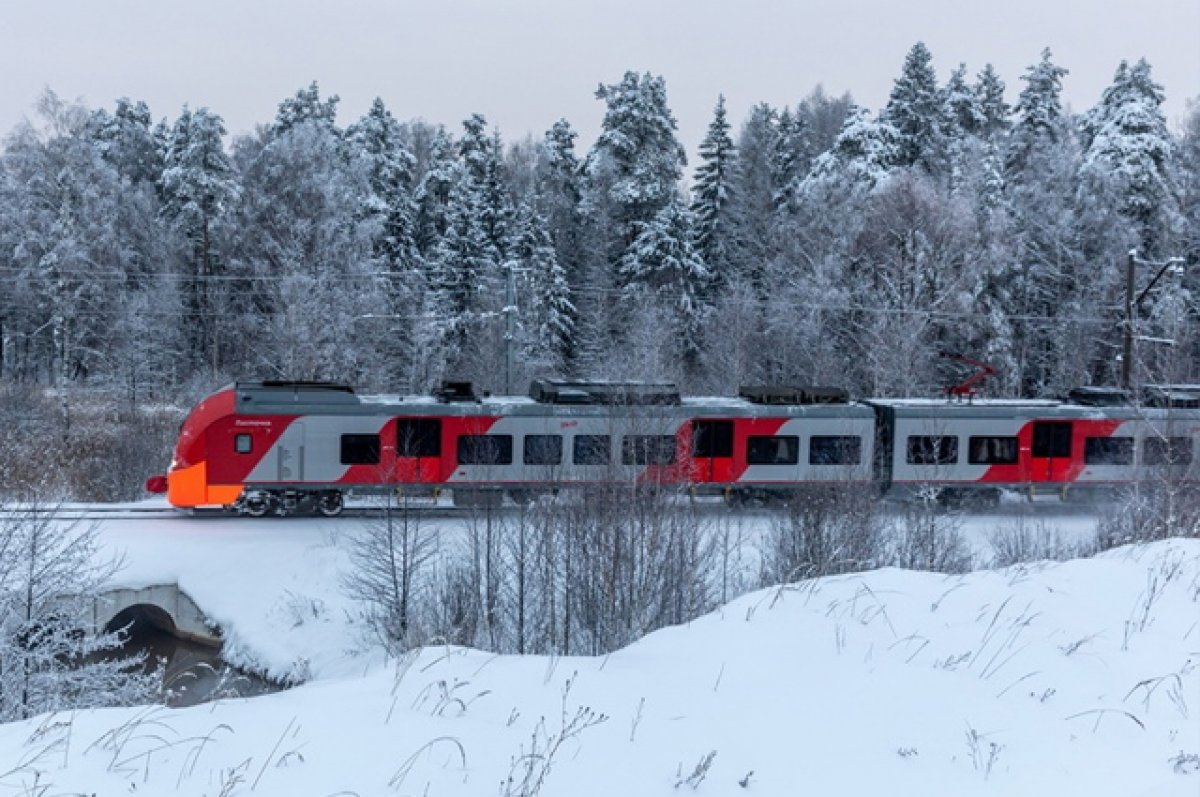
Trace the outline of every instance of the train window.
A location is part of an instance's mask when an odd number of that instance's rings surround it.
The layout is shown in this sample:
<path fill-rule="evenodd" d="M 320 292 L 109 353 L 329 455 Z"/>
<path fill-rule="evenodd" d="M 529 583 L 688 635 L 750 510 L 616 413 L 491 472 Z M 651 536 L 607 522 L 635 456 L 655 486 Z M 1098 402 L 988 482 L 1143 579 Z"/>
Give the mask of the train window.
<path fill-rule="evenodd" d="M 401 457 L 437 457 L 441 455 L 441 419 L 419 418 L 417 419 L 398 419 L 396 425 L 397 455 Z"/>
<path fill-rule="evenodd" d="M 707 458 L 718 457 L 733 457 L 733 422 L 725 420 L 696 420 L 693 426 L 693 450 L 694 456 Z"/>
<path fill-rule="evenodd" d="M 662 465 L 675 463 L 676 454 L 676 440 L 674 436 L 666 435 L 627 435 L 622 438 L 622 462 L 627 465 Z"/>
<path fill-rule="evenodd" d="M 248 454 L 252 452 L 252 435 L 245 433 L 235 435 L 235 452 L 239 454 Z"/>
<path fill-rule="evenodd" d="M 906 461 L 910 464 L 930 464 L 937 465 L 958 463 L 958 438 L 954 436 L 908 436 L 907 441 Z"/>
<path fill-rule="evenodd" d="M 340 463 L 346 465 L 371 464 L 380 464 L 380 436 L 376 434 L 345 434 L 341 436 L 340 455 Z"/>
<path fill-rule="evenodd" d="M 799 462 L 799 438 L 795 436 L 748 436 L 747 441 L 747 460 L 749 464 L 780 464 L 793 465 Z"/>
<path fill-rule="evenodd" d="M 573 442 L 573 462 L 577 465 L 608 465 L 610 461 L 610 453 L 611 447 L 609 435 L 575 435 Z"/>
<path fill-rule="evenodd" d="M 512 463 L 512 435 L 463 435 L 458 438 L 457 452 L 459 465 L 507 465 Z"/>
<path fill-rule="evenodd" d="M 970 464 L 1014 464 L 1018 462 L 1019 446 L 1018 438 L 1014 436 L 970 436 L 968 447 L 968 460 Z"/>
<path fill-rule="evenodd" d="M 1190 437 L 1170 437 L 1166 438 L 1152 437 L 1146 439 L 1144 445 L 1144 463 L 1149 466 L 1188 466 L 1192 460 L 1192 442 Z"/>
<path fill-rule="evenodd" d="M 1111 465 L 1131 465 L 1133 461 L 1134 442 L 1132 437 L 1085 437 L 1085 463 L 1092 465 L 1098 464 Z"/>
<path fill-rule="evenodd" d="M 526 435 L 524 439 L 523 462 L 527 465 L 560 465 L 562 460 L 562 437 L 558 435 Z"/>
<path fill-rule="evenodd" d="M 861 438 L 854 436 L 813 436 L 810 440 L 809 464 L 818 465 L 852 465 L 859 464 L 861 457 Z"/>
<path fill-rule="evenodd" d="M 1072 426 L 1071 422 L 1055 421 L 1041 421 L 1033 423 L 1032 456 L 1044 458 L 1067 458 L 1071 457 Z"/>

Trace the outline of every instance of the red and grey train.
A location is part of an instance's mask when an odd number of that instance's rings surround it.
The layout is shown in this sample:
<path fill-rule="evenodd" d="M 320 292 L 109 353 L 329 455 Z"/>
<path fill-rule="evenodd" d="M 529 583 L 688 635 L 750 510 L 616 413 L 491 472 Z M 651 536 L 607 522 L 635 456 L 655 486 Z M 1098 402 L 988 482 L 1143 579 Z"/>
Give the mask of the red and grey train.
<path fill-rule="evenodd" d="M 1152 401 L 1124 402 L 1120 393 L 1083 389 L 1064 401 L 851 399 L 840 389 L 744 387 L 737 398 L 685 398 L 670 384 L 572 382 L 536 380 L 527 396 L 478 397 L 465 383 L 449 383 L 431 397 L 365 396 L 339 384 L 271 381 L 233 384 L 204 399 L 184 420 L 169 472 L 146 483 L 179 508 L 223 507 L 254 516 L 305 510 L 335 516 L 347 495 L 402 490 L 434 492 L 449 489 L 457 503 L 496 502 L 506 493 L 518 500 L 566 487 L 638 481 L 742 498 L 852 482 L 895 495 L 930 487 L 955 495 L 996 496 L 1001 489 L 1061 491 L 1119 486 L 1157 477 L 1166 468 L 1182 480 L 1200 484 L 1200 390 L 1162 389 Z"/>

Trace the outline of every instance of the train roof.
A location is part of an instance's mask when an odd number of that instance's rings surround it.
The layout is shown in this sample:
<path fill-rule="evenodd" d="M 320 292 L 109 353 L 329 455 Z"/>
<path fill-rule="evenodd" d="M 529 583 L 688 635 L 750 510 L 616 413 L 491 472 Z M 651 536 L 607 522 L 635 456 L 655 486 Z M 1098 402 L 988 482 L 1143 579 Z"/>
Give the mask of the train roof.
<path fill-rule="evenodd" d="M 712 413 L 724 416 L 849 418 L 873 416 L 873 409 L 859 402 L 803 404 L 763 404 L 740 398 L 717 396 L 677 398 L 678 403 L 639 402 L 587 403 L 563 403 L 539 401 L 527 396 L 473 396 L 469 400 L 459 396 L 449 400 L 444 396 L 380 394 L 359 394 L 344 386 L 321 383 L 279 383 L 239 382 L 229 388 L 236 393 L 236 411 L 240 414 L 330 414 L 343 415 L 409 414 L 456 416 L 487 414 L 529 416 L 551 415 L 587 417 L 610 414 L 615 407 L 626 414 L 653 417 L 694 417 Z"/>
<path fill-rule="evenodd" d="M 920 398 L 876 398 L 853 401 L 844 392 L 829 388 L 742 388 L 739 397 L 719 396 L 683 397 L 668 383 L 562 382 L 541 381 L 528 396 L 478 396 L 468 383 L 448 383 L 433 395 L 358 394 L 348 385 L 319 382 L 239 382 L 226 388 L 234 393 L 237 414 L 431 415 L 452 417 L 487 414 L 525 416 L 568 416 L 589 417 L 609 414 L 617 407 L 624 414 L 647 417 L 701 417 L 709 413 L 726 417 L 837 418 L 869 417 L 880 407 L 900 417 L 1004 417 L 1079 418 L 1200 417 L 1200 408 L 1187 403 L 1183 407 L 1139 406 L 1107 400 L 1094 402 L 1027 399 L 977 399 L 972 401 Z M 1158 392 L 1158 396 L 1189 398 L 1196 393 L 1173 385 L 1175 390 Z M 1097 395 L 1072 392 L 1072 397 Z"/>

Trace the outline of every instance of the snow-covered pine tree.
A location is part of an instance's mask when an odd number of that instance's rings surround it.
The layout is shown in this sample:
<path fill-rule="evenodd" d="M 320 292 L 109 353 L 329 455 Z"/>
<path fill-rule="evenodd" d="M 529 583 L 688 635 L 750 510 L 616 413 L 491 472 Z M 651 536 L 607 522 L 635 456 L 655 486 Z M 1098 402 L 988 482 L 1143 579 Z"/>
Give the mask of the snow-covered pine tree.
<path fill-rule="evenodd" d="M 412 195 L 415 158 L 405 145 L 399 125 L 381 99 L 376 98 L 366 114 L 347 129 L 347 138 L 354 156 L 362 162 L 368 174 L 369 194 L 364 198 L 363 215 L 379 221 L 379 231 L 375 246 L 376 257 L 389 272 L 401 273 L 416 267 L 418 259 L 414 234 L 416 207 Z"/>
<path fill-rule="evenodd" d="M 777 122 L 778 114 L 769 104 L 759 103 L 752 108 L 740 131 L 737 144 L 738 156 L 732 178 L 736 200 L 732 208 L 732 221 L 735 227 L 732 237 L 731 263 L 738 280 L 750 283 L 756 296 L 762 297 L 765 291 L 764 269 L 771 256 L 771 243 L 774 226 L 777 194 L 782 176 L 777 159 L 779 150 Z"/>
<path fill-rule="evenodd" d="M 506 188 L 501 157 L 503 148 L 498 132 L 488 134 L 486 118 L 480 114 L 474 114 L 463 122 L 464 134 L 458 144 L 460 160 L 465 168 L 464 178 L 473 183 L 479 206 L 480 220 L 492 251 L 492 258 L 500 263 L 504 258 L 508 237 L 508 228 L 512 213 L 511 206 Z"/>
<path fill-rule="evenodd" d="M 1131 68 L 1122 60 L 1111 85 L 1104 90 L 1100 103 L 1083 116 L 1080 128 L 1084 152 L 1083 175 L 1086 184 L 1096 185 L 1108 183 L 1118 198 L 1121 212 L 1136 224 L 1140 240 L 1140 251 L 1151 258 L 1163 255 L 1162 245 L 1177 208 L 1170 164 L 1174 144 L 1161 109 L 1164 98 L 1162 87 L 1152 80 L 1150 64 L 1143 58 Z"/>
<path fill-rule="evenodd" d="M 220 367 L 220 354 L 216 329 L 216 305 L 213 278 L 222 268 L 217 252 L 216 233 L 231 203 L 238 196 L 238 181 L 223 145 L 224 123 L 220 116 L 203 107 L 192 112 L 185 106 L 172 128 L 163 159 L 164 165 L 159 185 L 163 199 L 162 216 L 178 238 L 181 272 L 188 274 L 182 285 L 182 297 L 190 335 L 188 342 L 192 363 L 208 365 L 217 371 Z"/>
<path fill-rule="evenodd" d="M 831 149 L 816 158 L 810 171 L 801 184 L 801 191 L 808 193 L 820 189 L 848 191 L 858 187 L 870 189 L 885 181 L 897 160 L 899 133 L 886 121 L 872 120 L 868 110 L 859 106 L 851 106 L 841 132 Z"/>
<path fill-rule="evenodd" d="M 710 278 L 708 287 L 718 291 L 730 277 L 730 261 L 734 228 L 731 216 L 734 202 L 733 172 L 736 167 L 736 151 L 729 135 L 730 126 L 726 118 L 725 101 L 722 94 L 718 99 L 708 131 L 699 148 L 700 163 L 695 171 L 691 209 L 693 220 L 693 248 L 704 263 Z"/>
<path fill-rule="evenodd" d="M 901 75 L 896 80 L 881 119 L 897 131 L 896 164 L 902 166 L 919 165 L 932 174 L 939 174 L 943 171 L 946 151 L 946 120 L 943 100 L 932 63 L 931 53 L 923 42 L 917 42 L 906 55 Z"/>
<path fill-rule="evenodd" d="M 1031 152 L 1044 143 L 1058 142 L 1062 134 L 1061 80 L 1069 71 L 1051 62 L 1052 54 L 1049 48 L 1044 48 L 1040 62 L 1028 68 L 1022 79 L 1025 83 L 1014 109 L 1017 118 L 1009 136 L 1006 168 L 1011 172 L 1020 172 L 1030 160 Z"/>
<path fill-rule="evenodd" d="M 956 135 L 978 135 L 982 132 L 987 121 L 977 93 L 966 81 L 966 64 L 960 64 L 951 74 L 942 91 L 945 117 L 956 131 Z"/>
<path fill-rule="evenodd" d="M 676 199 L 679 180 L 686 162 L 685 150 L 676 137 L 676 122 L 667 104 L 666 88 L 664 78 L 630 72 L 617 84 L 599 86 L 596 96 L 607 104 L 600 136 L 588 155 L 583 169 L 585 177 L 581 213 L 586 241 L 584 250 L 587 287 L 598 300 L 581 305 L 580 327 L 581 350 L 586 368 L 604 368 L 600 361 L 610 352 L 616 352 L 630 330 L 613 301 L 627 274 L 622 265 L 643 225 L 650 223 L 665 206 Z"/>
<path fill-rule="evenodd" d="M 517 232 L 511 247 L 512 257 L 527 276 L 534 299 L 522 314 L 532 319 L 533 335 L 526 335 L 528 360 L 546 365 L 553 373 L 564 373 L 573 355 L 576 312 L 566 271 L 558 260 L 549 234 L 547 220 L 527 205 L 522 205 L 517 214 Z"/>
<path fill-rule="evenodd" d="M 152 114 L 144 101 L 133 102 L 123 97 L 118 99 L 113 114 L 100 110 L 95 112 L 90 123 L 96 145 L 102 157 L 132 184 L 153 184 L 158 181 L 163 167 L 162 154 L 154 134 Z"/>
<path fill-rule="evenodd" d="M 620 83 L 600 86 L 595 96 L 605 101 L 607 106 L 600 136 L 588 156 L 585 167 L 588 178 L 591 204 L 606 220 L 615 224 L 615 266 L 622 261 L 626 249 L 639 233 L 635 225 L 648 223 L 675 198 L 679 179 L 686 164 L 685 150 L 676 137 L 676 121 L 667 104 L 665 80 L 647 73 L 643 75 L 628 71 Z"/>
<path fill-rule="evenodd" d="M 380 99 L 376 98 L 365 116 L 346 129 L 347 148 L 367 174 L 368 190 L 362 198 L 361 217 L 371 225 L 372 246 L 374 265 L 381 292 L 388 302 L 385 315 L 390 316 L 378 347 L 384 363 L 382 377 L 388 385 L 404 385 L 411 371 L 413 328 L 420 320 L 414 317 L 414 308 L 419 307 L 423 282 L 420 256 L 415 243 L 416 206 L 413 196 L 413 174 L 415 159 L 406 146 L 400 126 Z"/>
<path fill-rule="evenodd" d="M 1011 110 L 1005 100 L 1005 85 L 989 62 L 978 75 L 973 90 L 975 94 L 977 107 L 983 119 L 976 133 L 985 139 L 994 140 L 1008 129 Z"/>
<path fill-rule="evenodd" d="M 705 264 L 693 247 L 692 215 L 680 199 L 673 199 L 649 222 L 639 224 L 638 233 L 621 264 L 627 315 L 633 315 L 648 296 L 656 295 L 670 305 L 674 319 L 677 350 L 686 366 L 694 371 L 698 365 L 701 327 L 710 309 L 706 296 L 711 276 Z"/>
<path fill-rule="evenodd" d="M 458 177 L 458 168 L 453 139 L 444 128 L 439 127 L 431 141 L 427 168 L 413 196 L 417 206 L 416 229 L 416 243 L 419 251 L 427 261 L 431 258 L 448 225 L 448 205 L 451 191 Z"/>
<path fill-rule="evenodd" d="M 775 214 L 786 213 L 792 205 L 800 177 L 809 169 L 803 119 L 786 107 L 779 114 L 775 138 L 770 160 L 773 189 L 773 207 Z"/>
<path fill-rule="evenodd" d="M 299 89 L 295 95 L 282 101 L 270 130 L 272 136 L 278 137 L 299 125 L 311 122 L 336 132 L 336 116 L 339 97 L 335 94 L 322 101 L 317 81 L 313 81 L 308 87 Z"/>

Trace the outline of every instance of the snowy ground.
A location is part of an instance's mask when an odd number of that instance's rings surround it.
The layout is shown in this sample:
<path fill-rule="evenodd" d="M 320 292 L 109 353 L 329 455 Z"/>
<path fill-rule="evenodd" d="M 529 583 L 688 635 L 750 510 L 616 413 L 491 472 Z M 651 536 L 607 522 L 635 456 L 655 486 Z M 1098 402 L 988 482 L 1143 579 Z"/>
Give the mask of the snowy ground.
<path fill-rule="evenodd" d="M 0 726 L 0 794 L 413 795 L 533 794 L 556 795 L 671 794 L 976 794 L 1196 795 L 1200 790 L 1200 541 L 1175 541 L 1113 551 L 1093 559 L 950 577 L 891 569 L 756 592 L 688 625 L 659 632 L 604 658 L 501 657 L 462 649 L 431 648 L 400 664 L 383 662 L 363 641 L 338 582 L 344 559 L 337 522 L 300 519 L 257 523 L 220 519 L 178 519 L 165 522 L 109 521 L 105 541 L 127 557 L 121 580 L 131 585 L 176 581 L 226 632 L 229 658 L 309 683 L 277 694 L 183 709 L 114 709 L 55 716 Z M 1051 510 L 1037 521 L 1065 535 L 1092 533 L 1093 517 Z M 1004 509 L 964 528 L 980 548 L 996 523 L 1021 522 Z"/>

